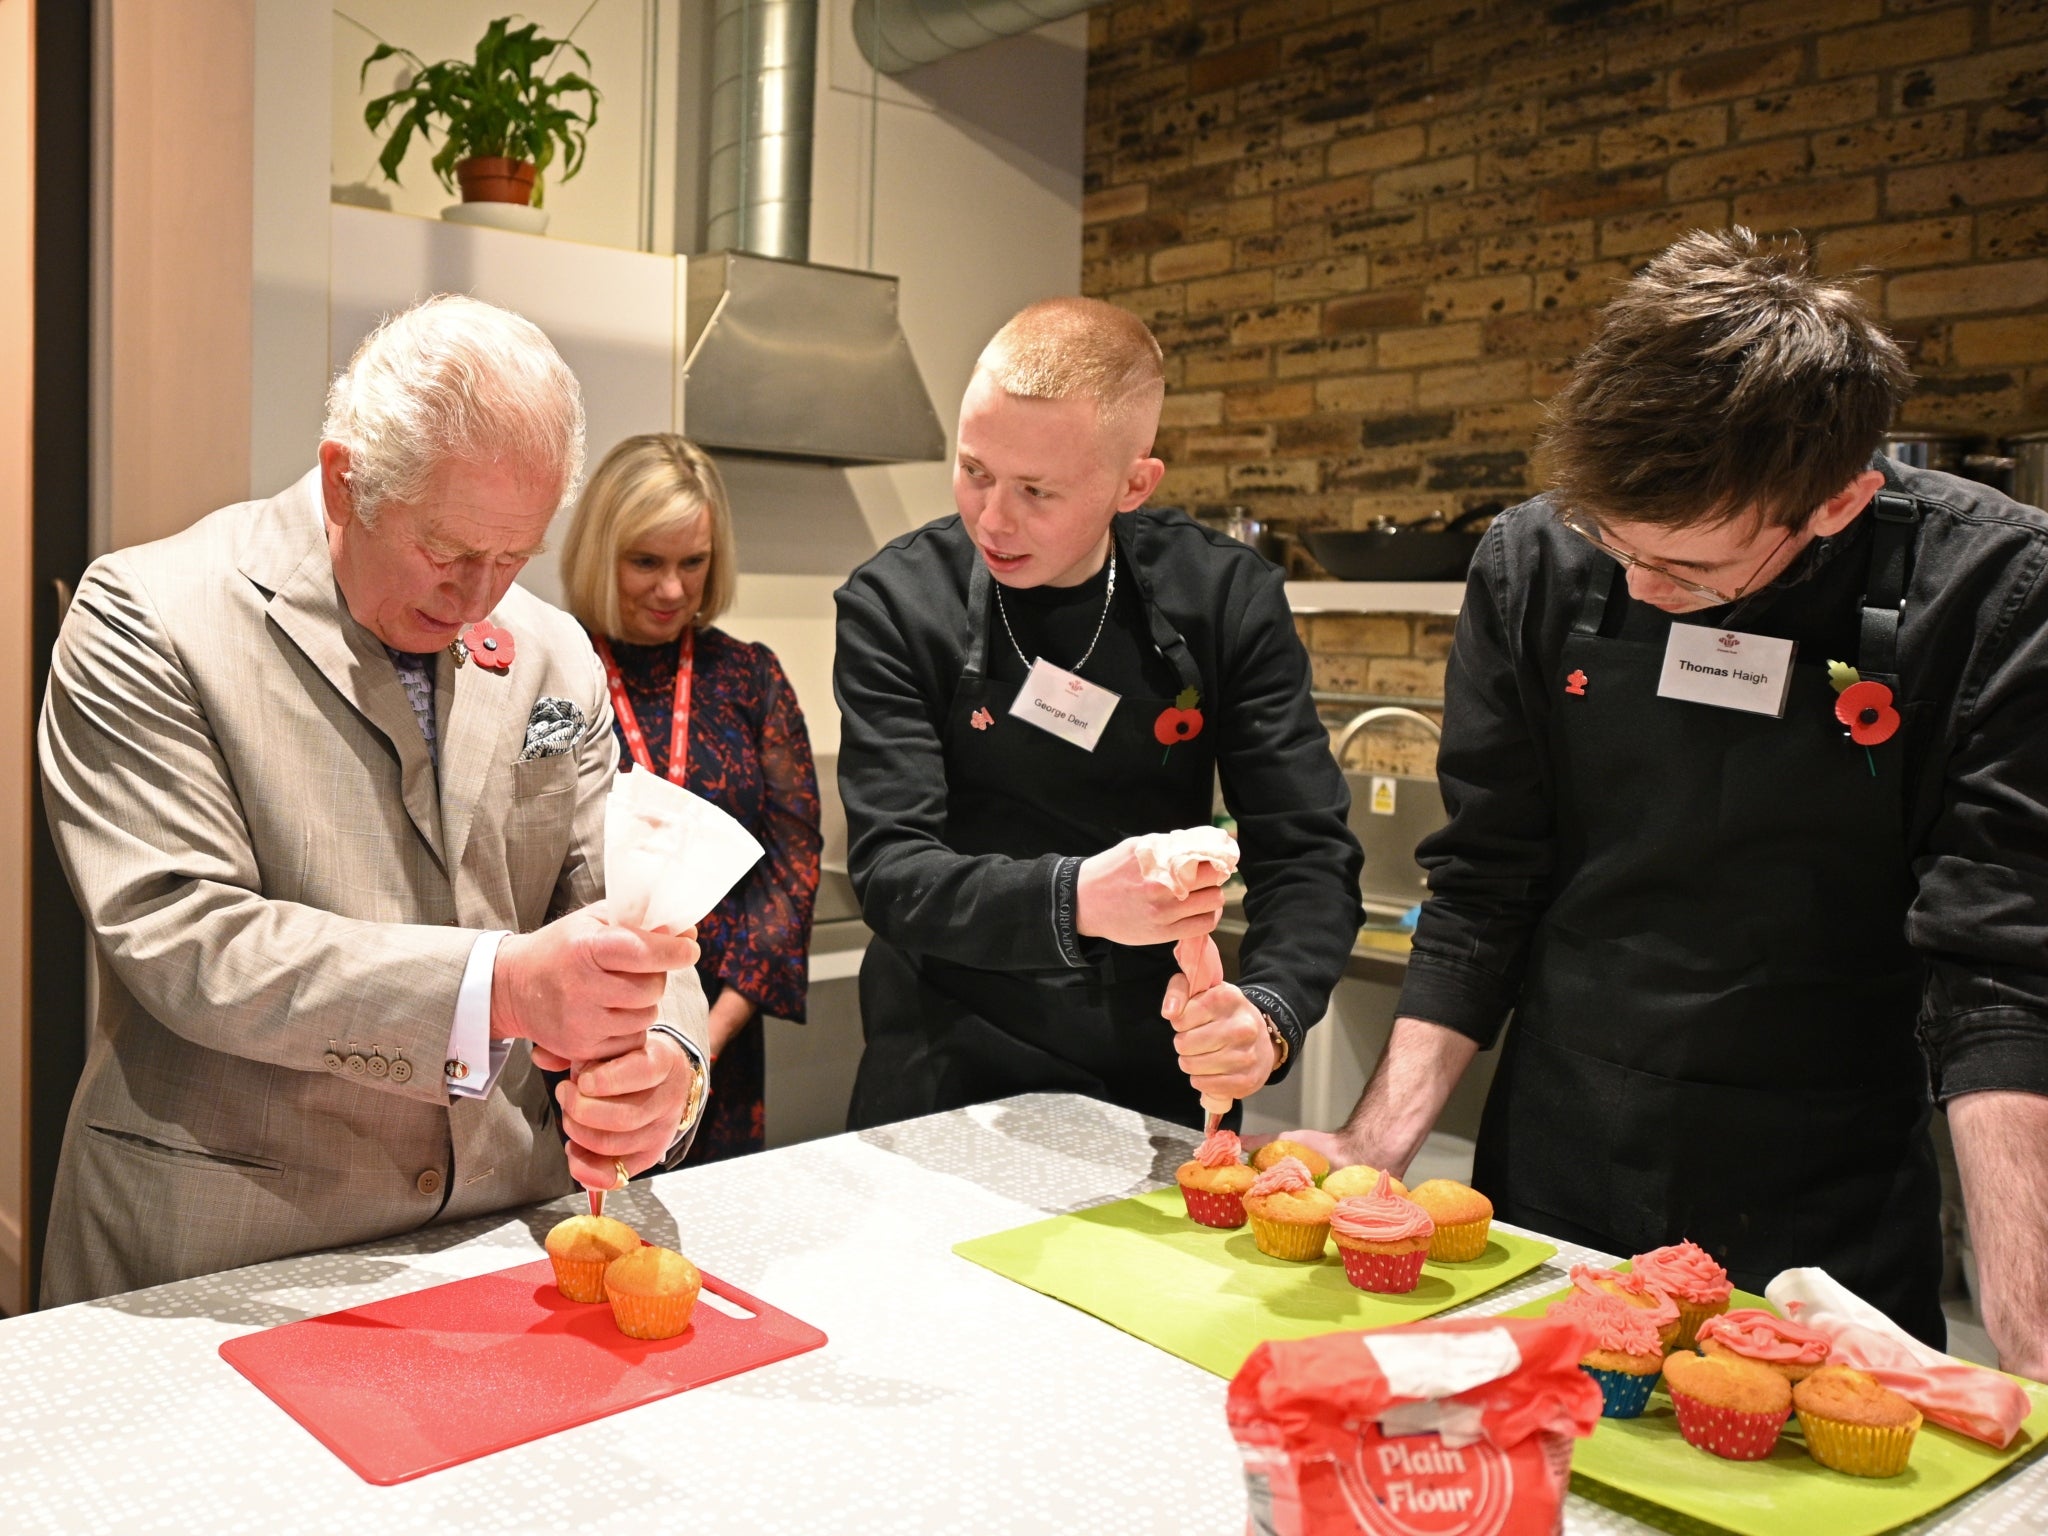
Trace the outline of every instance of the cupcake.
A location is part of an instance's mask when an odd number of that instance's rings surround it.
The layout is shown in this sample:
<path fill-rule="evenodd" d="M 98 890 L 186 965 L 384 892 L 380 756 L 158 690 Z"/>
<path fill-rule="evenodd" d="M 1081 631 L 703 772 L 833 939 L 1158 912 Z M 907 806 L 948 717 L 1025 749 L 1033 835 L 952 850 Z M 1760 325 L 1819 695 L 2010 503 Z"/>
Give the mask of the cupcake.
<path fill-rule="evenodd" d="M 1905 1397 L 1883 1386 L 1874 1376 L 1840 1365 L 1823 1365 L 1793 1387 L 1793 1399 L 1809 1454 L 1824 1466 L 1854 1476 L 1880 1478 L 1896 1476 L 1905 1471 L 1922 1416 Z"/>
<path fill-rule="evenodd" d="M 1667 1357 L 1663 1367 L 1681 1435 L 1690 1445 L 1730 1460 L 1761 1460 L 1769 1455 L 1790 1412 L 1792 1388 L 1780 1374 L 1763 1365 L 1729 1355 L 1704 1356 L 1681 1350 Z"/>
<path fill-rule="evenodd" d="M 1680 1326 L 1680 1310 L 1672 1299 L 1633 1272 L 1599 1269 L 1589 1265 L 1574 1265 L 1569 1273 L 1573 1286 L 1584 1293 L 1614 1297 L 1629 1306 L 1644 1312 L 1658 1333 L 1663 1350 L 1667 1352 L 1675 1346 Z"/>
<path fill-rule="evenodd" d="M 1697 1341 L 1703 1353 L 1732 1355 L 1767 1365 L 1796 1385 L 1825 1363 L 1832 1348 L 1827 1336 L 1766 1311 L 1750 1308 L 1731 1311 L 1707 1319 L 1698 1329 Z"/>
<path fill-rule="evenodd" d="M 605 1300 L 604 1279 L 607 1266 L 617 1258 L 641 1246 L 641 1239 L 631 1227 L 622 1222 L 601 1216 L 579 1215 L 564 1220 L 551 1229 L 544 1242 L 561 1294 L 574 1302 L 597 1303 Z"/>
<path fill-rule="evenodd" d="M 1362 1291 L 1403 1295 L 1415 1289 L 1429 1250 L 1435 1222 L 1419 1205 L 1393 1192 L 1391 1175 L 1381 1171 L 1373 1194 L 1338 1199 L 1329 1217 L 1330 1228 L 1350 1283 Z"/>
<path fill-rule="evenodd" d="M 1246 1220 L 1243 1197 L 1257 1175 L 1243 1163 L 1239 1136 L 1228 1130 L 1220 1129 L 1205 1139 L 1191 1160 L 1179 1166 L 1176 1176 L 1190 1220 L 1215 1228 L 1229 1229 L 1243 1226 Z"/>
<path fill-rule="evenodd" d="M 1358 1164 L 1338 1168 L 1324 1176 L 1320 1187 L 1337 1199 L 1374 1195 L 1378 1188 L 1381 1171 L 1368 1165 Z M 1403 1181 L 1388 1174 L 1391 1194 L 1406 1199 L 1410 1193 Z"/>
<path fill-rule="evenodd" d="M 1323 1257 L 1335 1200 L 1315 1186 L 1309 1168 L 1296 1158 L 1283 1157 L 1256 1177 L 1243 1199 L 1257 1249 L 1271 1257 L 1300 1261 L 1316 1261 Z"/>
<path fill-rule="evenodd" d="M 604 1285 L 619 1332 L 640 1340 L 662 1340 L 680 1335 L 687 1327 L 701 1287 L 701 1274 L 687 1258 L 669 1249 L 645 1245 L 614 1260 L 604 1273 Z"/>
<path fill-rule="evenodd" d="M 1680 1308 L 1680 1328 L 1673 1347 L 1688 1350 L 1695 1348 L 1698 1328 L 1707 1318 L 1726 1312 L 1733 1289 L 1725 1270 L 1702 1249 L 1687 1240 L 1635 1256 L 1631 1267 L 1646 1283 L 1670 1296 Z"/>
<path fill-rule="evenodd" d="M 1586 1329 L 1593 1347 L 1580 1360 L 1581 1367 L 1601 1388 L 1604 1418 L 1639 1418 L 1664 1367 L 1664 1350 L 1651 1314 L 1615 1295 L 1597 1290 L 1577 1289 L 1548 1309 L 1547 1317 L 1578 1323 Z"/>
<path fill-rule="evenodd" d="M 1330 1172 L 1331 1166 L 1327 1158 L 1312 1148 L 1291 1140 L 1279 1138 L 1258 1149 L 1252 1156 L 1251 1165 L 1258 1172 L 1268 1171 L 1284 1159 L 1291 1157 L 1302 1163 L 1315 1181 L 1319 1181 Z"/>
<path fill-rule="evenodd" d="M 1431 1179 L 1415 1187 L 1409 1196 L 1429 1213 L 1436 1225 L 1429 1256 L 1434 1261 L 1467 1261 L 1479 1258 L 1485 1252 L 1493 1209 L 1489 1199 L 1474 1189 L 1452 1180 Z"/>

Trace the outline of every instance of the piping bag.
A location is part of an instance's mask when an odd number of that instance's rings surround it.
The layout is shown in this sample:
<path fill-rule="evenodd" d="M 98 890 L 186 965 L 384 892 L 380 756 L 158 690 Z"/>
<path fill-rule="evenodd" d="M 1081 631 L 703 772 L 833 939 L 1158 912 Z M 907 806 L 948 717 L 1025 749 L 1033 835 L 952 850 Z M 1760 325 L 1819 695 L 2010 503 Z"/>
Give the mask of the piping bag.
<path fill-rule="evenodd" d="M 1169 889 L 1181 900 L 1198 890 L 1225 883 L 1236 870 L 1240 852 L 1235 838 L 1221 827 L 1205 826 L 1137 837 L 1134 851 L 1143 879 Z M 1189 998 L 1223 983 L 1224 975 L 1220 954 L 1211 931 L 1177 941 L 1174 958 L 1188 982 Z M 1213 1136 L 1233 1101 L 1205 1093 L 1201 1101 L 1206 1114 L 1205 1134 Z"/>
<path fill-rule="evenodd" d="M 761 845 L 738 821 L 712 803 L 654 773 L 634 769 L 617 777 L 606 805 L 604 839 L 606 901 L 610 917 L 620 925 L 677 935 L 693 927 L 717 905 L 765 853 Z M 591 1215 L 603 1215 L 604 1189 L 588 1189 Z M 574 1063 L 571 1069 L 572 1081 L 584 1063 Z"/>

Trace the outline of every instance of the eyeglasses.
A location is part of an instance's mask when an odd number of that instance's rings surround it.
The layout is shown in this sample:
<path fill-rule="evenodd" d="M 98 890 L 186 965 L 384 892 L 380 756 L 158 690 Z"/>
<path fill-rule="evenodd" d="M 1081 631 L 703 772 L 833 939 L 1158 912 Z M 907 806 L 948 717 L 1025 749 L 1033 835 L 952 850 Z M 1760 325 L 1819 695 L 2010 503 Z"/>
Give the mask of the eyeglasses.
<path fill-rule="evenodd" d="M 1679 574 L 1608 543 L 1594 519 L 1576 510 L 1556 513 L 1560 524 L 1626 567 L 1642 570 L 1699 597 L 1721 604 L 1735 602 L 1752 591 L 1763 571 L 1799 530 L 1790 527 L 1754 569 L 1748 579 L 1730 592 Z"/>

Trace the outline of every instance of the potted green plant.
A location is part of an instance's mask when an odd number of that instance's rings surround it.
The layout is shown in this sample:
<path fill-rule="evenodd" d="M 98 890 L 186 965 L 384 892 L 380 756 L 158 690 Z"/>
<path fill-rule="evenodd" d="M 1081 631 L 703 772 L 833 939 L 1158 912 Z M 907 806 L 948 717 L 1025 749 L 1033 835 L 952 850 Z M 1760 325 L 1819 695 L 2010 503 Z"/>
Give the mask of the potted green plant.
<path fill-rule="evenodd" d="M 366 81 L 369 68 L 389 58 L 402 58 L 414 67 L 408 83 L 367 103 L 364 122 L 375 132 L 391 125 L 377 164 L 395 185 L 415 133 L 431 143 L 438 126 L 442 141 L 430 164 L 442 184 L 468 204 L 543 205 L 544 175 L 560 154 L 560 179 L 567 181 L 581 169 L 587 150 L 587 133 L 596 124 L 600 92 L 583 73 L 551 73 L 565 50 L 590 68 L 589 56 L 570 40 L 542 36 L 534 22 L 514 27 L 510 16 L 489 23 L 470 61 L 451 59 L 428 65 L 411 52 L 382 40 L 362 65 L 358 82 Z M 581 96 L 581 111 L 563 99 Z"/>

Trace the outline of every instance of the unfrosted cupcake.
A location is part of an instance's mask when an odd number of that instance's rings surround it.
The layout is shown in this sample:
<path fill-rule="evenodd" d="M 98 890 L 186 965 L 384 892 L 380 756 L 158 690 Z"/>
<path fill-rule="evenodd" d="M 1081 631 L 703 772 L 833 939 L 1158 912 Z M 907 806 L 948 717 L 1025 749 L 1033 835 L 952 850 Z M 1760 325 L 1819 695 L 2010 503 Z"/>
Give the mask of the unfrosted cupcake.
<path fill-rule="evenodd" d="M 1381 1171 L 1368 1165 L 1356 1164 L 1337 1168 L 1324 1176 L 1320 1187 L 1340 1201 L 1347 1198 L 1373 1195 L 1378 1187 Z M 1400 1179 L 1388 1174 L 1391 1194 L 1406 1199 L 1411 1192 Z"/>
<path fill-rule="evenodd" d="M 1412 1189 L 1410 1197 L 1431 1215 L 1436 1227 L 1428 1257 L 1436 1261 L 1462 1262 L 1479 1258 L 1485 1252 L 1493 1213 L 1491 1202 L 1484 1195 L 1466 1185 L 1447 1179 L 1430 1179 Z"/>
<path fill-rule="evenodd" d="M 1793 1399 L 1809 1454 L 1824 1466 L 1850 1475 L 1877 1478 L 1897 1476 L 1906 1470 L 1922 1416 L 1906 1398 L 1882 1385 L 1875 1377 L 1843 1365 L 1821 1366 L 1793 1388 Z"/>
<path fill-rule="evenodd" d="M 1578 1323 L 1586 1329 L 1592 1345 L 1579 1364 L 1601 1389 L 1604 1418 L 1639 1418 L 1664 1367 L 1664 1354 L 1660 1336 L 1650 1314 L 1615 1295 L 1594 1289 L 1576 1289 L 1548 1309 L 1547 1317 Z"/>
<path fill-rule="evenodd" d="M 1421 1206 L 1392 1192 L 1392 1177 L 1382 1171 L 1372 1194 L 1339 1198 L 1330 1215 L 1330 1229 L 1350 1283 L 1362 1291 L 1403 1295 L 1415 1289 L 1429 1251 L 1434 1222 Z"/>
<path fill-rule="evenodd" d="M 1323 1258 L 1335 1200 L 1315 1186 L 1308 1167 L 1295 1158 L 1285 1156 L 1257 1176 L 1243 1199 L 1257 1249 L 1271 1257 L 1306 1262 Z"/>
<path fill-rule="evenodd" d="M 686 1328 L 701 1288 L 701 1276 L 695 1265 L 675 1251 L 656 1246 L 643 1246 L 616 1259 L 605 1271 L 604 1284 L 618 1330 L 630 1337 L 646 1340 L 662 1340 L 680 1335 Z"/>
<path fill-rule="evenodd" d="M 1574 1265 L 1570 1271 L 1571 1282 L 1580 1292 L 1612 1297 L 1644 1313 L 1658 1333 L 1662 1348 L 1667 1352 L 1675 1346 L 1680 1326 L 1680 1311 L 1676 1302 L 1632 1271 L 1604 1270 L 1588 1265 Z"/>
<path fill-rule="evenodd" d="M 1795 1386 L 1827 1362 L 1831 1349 L 1830 1339 L 1821 1333 L 1761 1309 L 1748 1308 L 1729 1311 L 1706 1320 L 1698 1329 L 1698 1344 L 1704 1354 L 1727 1354 L 1761 1363 L 1785 1376 Z"/>
<path fill-rule="evenodd" d="M 1230 1130 L 1220 1129 L 1205 1139 L 1192 1159 L 1177 1168 L 1176 1177 L 1189 1218 L 1200 1224 L 1225 1230 L 1243 1226 L 1247 1218 L 1242 1197 L 1252 1186 L 1257 1174 L 1243 1163 L 1240 1138 Z"/>
<path fill-rule="evenodd" d="M 1759 1460 L 1769 1456 L 1790 1413 L 1792 1388 L 1781 1375 L 1757 1363 L 1726 1355 L 1704 1356 L 1681 1350 L 1667 1357 L 1663 1369 L 1681 1434 L 1688 1444 L 1730 1460 Z"/>
<path fill-rule="evenodd" d="M 1690 1350 L 1695 1347 L 1698 1328 L 1707 1318 L 1726 1312 L 1733 1288 L 1725 1269 L 1694 1243 L 1683 1241 L 1633 1257 L 1631 1269 L 1649 1284 L 1669 1295 L 1680 1307 L 1680 1329 L 1673 1347 Z"/>
<path fill-rule="evenodd" d="M 1315 1181 L 1319 1181 L 1330 1172 L 1331 1165 L 1326 1157 L 1306 1145 L 1284 1138 L 1279 1138 L 1259 1148 L 1252 1156 L 1251 1165 L 1258 1172 L 1268 1171 L 1285 1158 L 1291 1157 L 1302 1163 Z"/>
<path fill-rule="evenodd" d="M 604 1279 L 607 1267 L 621 1256 L 641 1246 L 641 1239 L 631 1226 L 611 1218 L 579 1214 L 556 1224 L 544 1241 L 560 1292 L 570 1300 L 594 1304 L 605 1300 Z"/>

